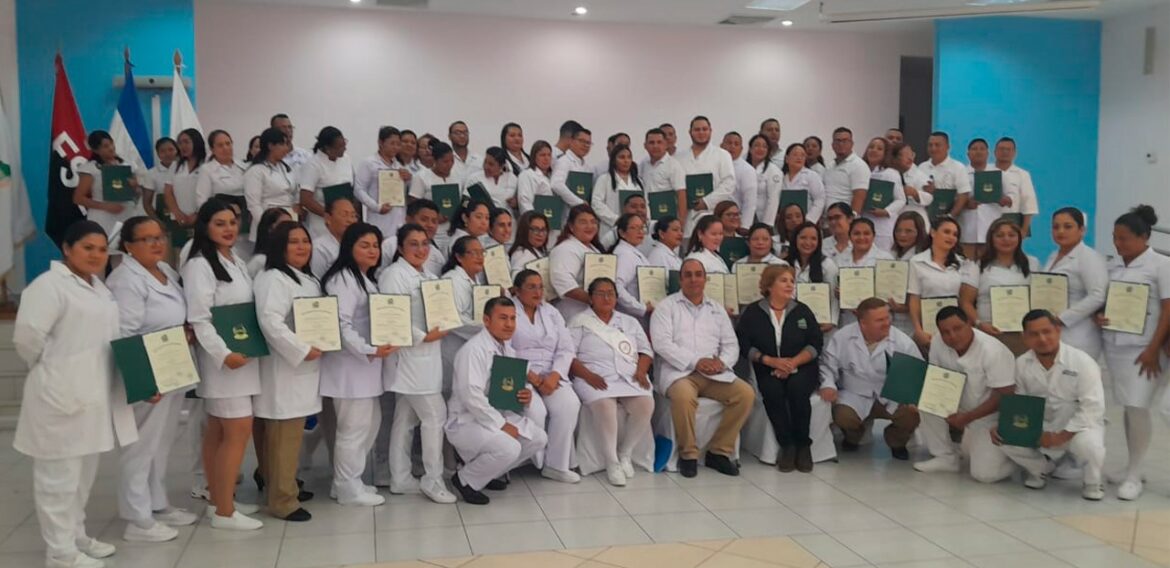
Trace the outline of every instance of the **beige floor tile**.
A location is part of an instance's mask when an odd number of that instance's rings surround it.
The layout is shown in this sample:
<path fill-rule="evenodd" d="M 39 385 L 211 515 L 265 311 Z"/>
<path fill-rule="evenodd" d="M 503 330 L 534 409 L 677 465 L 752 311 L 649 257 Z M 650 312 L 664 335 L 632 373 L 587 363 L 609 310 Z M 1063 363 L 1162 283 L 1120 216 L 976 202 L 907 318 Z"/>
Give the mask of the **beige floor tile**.
<path fill-rule="evenodd" d="M 733 554 L 763 561 L 775 563 L 794 568 L 814 568 L 820 563 L 819 559 L 793 540 L 789 538 L 763 538 L 759 539 L 742 539 L 734 541 L 723 549 L 723 553 Z"/>
<path fill-rule="evenodd" d="M 643 568 L 655 566 L 661 566 L 675 568 L 694 568 L 713 555 L 713 551 L 683 544 L 661 544 L 610 548 L 593 559 L 596 561 L 624 568 Z"/>
<path fill-rule="evenodd" d="M 460 568 L 574 568 L 582 563 L 582 559 L 572 556 L 551 551 L 545 552 L 482 556 L 476 558 Z"/>
<path fill-rule="evenodd" d="M 1153 523 L 1163 525 L 1170 526 L 1170 510 L 1142 510 L 1138 512 L 1138 519 L 1139 523 Z"/>
<path fill-rule="evenodd" d="M 703 548 L 714 551 L 720 551 L 733 542 L 733 539 L 723 539 L 721 540 L 708 540 L 688 542 L 687 544 Z"/>
<path fill-rule="evenodd" d="M 436 565 L 430 563 L 419 561 L 409 561 L 407 562 L 398 562 L 356 565 L 346 566 L 346 568 L 434 568 Z"/>
<path fill-rule="evenodd" d="M 1133 540 L 1136 528 L 1136 521 L 1133 512 L 1126 512 L 1117 514 L 1101 515 L 1079 515 L 1059 517 L 1054 518 L 1059 522 L 1109 543 L 1129 545 Z"/>
<path fill-rule="evenodd" d="M 567 554 L 581 559 L 590 560 L 594 558 L 602 552 L 606 550 L 609 547 L 599 547 L 595 548 L 590 548 L 568 549 L 558 552 L 563 554 Z"/>
<path fill-rule="evenodd" d="M 425 562 L 429 564 L 446 568 L 460 568 L 474 559 L 474 556 L 469 556 L 465 557 L 442 558 L 432 559 L 427 559 Z"/>
<path fill-rule="evenodd" d="M 754 559 L 721 552 L 719 552 L 707 560 L 700 564 L 700 568 L 774 568 L 780 565 Z"/>
<path fill-rule="evenodd" d="M 1170 555 L 1170 527 L 1150 522 L 1139 522 L 1136 528 L 1136 533 L 1133 543 L 1135 547 L 1141 547 L 1155 549 L 1165 551 Z"/>
<path fill-rule="evenodd" d="M 1151 562 L 1157 563 L 1162 566 L 1170 566 L 1170 551 L 1164 546 L 1159 548 L 1155 548 L 1138 545 L 1134 547 L 1133 554 Z"/>

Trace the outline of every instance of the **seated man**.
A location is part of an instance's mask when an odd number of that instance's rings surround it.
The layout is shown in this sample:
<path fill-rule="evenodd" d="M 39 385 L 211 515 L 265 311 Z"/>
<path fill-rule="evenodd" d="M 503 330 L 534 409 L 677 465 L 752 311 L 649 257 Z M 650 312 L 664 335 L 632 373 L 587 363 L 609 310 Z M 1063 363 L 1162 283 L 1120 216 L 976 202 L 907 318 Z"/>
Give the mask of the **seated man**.
<path fill-rule="evenodd" d="M 996 429 L 992 429 L 991 438 L 1006 457 L 1026 470 L 1028 487 L 1039 489 L 1046 485 L 1046 472 L 1050 470 L 1052 460 L 1059 460 L 1068 452 L 1083 468 L 1083 498 L 1097 502 L 1105 496 L 1102 481 L 1102 470 L 1105 459 L 1105 402 L 1099 367 L 1094 359 L 1086 353 L 1061 341 L 1061 326 L 1052 314 L 1044 310 L 1033 310 L 1024 317 L 1024 341 L 1029 350 L 1016 361 L 1017 393 L 1046 398 L 1044 425 L 1039 449 L 1002 445 Z"/>
<path fill-rule="evenodd" d="M 699 451 L 695 431 L 695 419 L 699 397 L 714 399 L 724 405 L 720 423 L 708 446 L 705 465 L 727 475 L 739 475 L 739 467 L 732 461 L 739 433 L 751 410 L 755 394 L 751 386 L 735 376 L 731 369 L 739 357 L 738 341 L 725 308 L 705 296 L 706 272 L 702 263 L 694 258 L 683 262 L 680 272 L 680 292 L 670 295 L 657 306 L 651 318 L 651 342 L 662 363 L 656 379 L 656 388 L 671 401 L 671 411 L 679 457 L 679 471 L 685 477 L 696 477 Z"/>
<path fill-rule="evenodd" d="M 891 327 L 891 316 L 888 304 L 877 298 L 870 298 L 860 303 L 856 310 L 858 321 L 844 326 L 835 333 L 825 347 L 820 364 L 821 387 L 819 391 L 822 399 L 833 404 L 833 422 L 844 432 L 843 451 L 857 451 L 864 434 L 875 419 L 886 419 L 892 422 L 884 431 L 884 438 L 894 458 L 906 461 L 909 457 L 906 446 L 919 422 L 919 416 L 914 408 L 881 398 L 880 394 L 884 386 L 889 358 L 897 352 L 921 359 L 920 351 L 912 339 L 902 331 Z"/>
<path fill-rule="evenodd" d="M 469 340 L 457 353 L 454 364 L 454 377 L 445 430 L 448 439 L 466 463 L 451 479 L 452 484 L 466 502 L 473 504 L 487 504 L 490 499 L 480 489 L 503 489 L 506 485 L 495 480 L 543 449 L 547 442 L 546 434 L 538 425 L 525 417 L 509 411 L 502 413 L 489 403 L 487 395 L 493 358 L 497 355 L 516 357 L 510 341 L 516 327 L 516 309 L 511 299 L 497 296 L 486 303 L 483 317 L 484 329 Z M 532 399 L 532 392 L 526 388 L 516 393 L 520 403 L 527 405 Z"/>
<path fill-rule="evenodd" d="M 980 481 L 988 482 L 1000 479 L 1011 473 L 1011 466 L 1002 462 L 999 452 L 990 443 L 988 433 L 997 423 L 1000 397 L 1015 392 L 1015 364 L 1012 352 L 999 340 L 973 327 L 967 314 L 958 307 L 950 306 L 940 310 L 936 317 L 938 330 L 931 343 L 928 360 L 931 364 L 966 374 L 966 378 L 957 412 L 945 418 L 933 414 L 921 413 L 921 426 L 927 447 L 933 457 L 915 464 L 914 468 L 921 472 L 959 472 L 961 456 L 969 457 L 972 477 Z"/>

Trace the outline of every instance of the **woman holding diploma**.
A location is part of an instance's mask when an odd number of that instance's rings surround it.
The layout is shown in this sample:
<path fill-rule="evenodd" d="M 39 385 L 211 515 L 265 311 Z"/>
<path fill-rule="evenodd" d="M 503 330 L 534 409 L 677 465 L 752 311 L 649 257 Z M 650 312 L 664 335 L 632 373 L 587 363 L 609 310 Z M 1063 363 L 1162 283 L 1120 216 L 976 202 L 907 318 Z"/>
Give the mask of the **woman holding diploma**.
<path fill-rule="evenodd" d="M 464 192 L 470 187 L 477 184 L 481 185 L 487 192 L 492 201 L 489 205 L 493 208 L 501 208 L 514 210 L 518 204 L 516 194 L 518 181 L 515 175 L 507 169 L 507 155 L 502 148 L 492 146 L 485 151 L 482 169 L 471 173 L 464 183 Z"/>
<path fill-rule="evenodd" d="M 372 346 L 370 342 L 369 294 L 378 292 L 373 278 L 381 258 L 381 234 L 375 226 L 364 223 L 357 223 L 346 229 L 341 241 L 340 255 L 322 277 L 322 287 L 326 295 L 338 296 L 342 351 L 325 353 L 322 358 L 320 395 L 332 398 L 337 418 L 331 496 L 335 495 L 340 505 L 375 506 L 383 504 L 385 500 L 374 487 L 365 485 L 361 477 L 366 465 L 366 458 L 374 444 L 381 420 L 379 398 L 384 391 L 382 373 L 384 359 L 399 348 L 391 345 Z"/>
<path fill-rule="evenodd" d="M 967 262 L 961 274 L 960 306 L 979 330 L 999 339 L 1017 357 L 1028 351 L 1023 343 L 1022 332 L 1002 330 L 993 324 L 992 287 L 1001 286 L 1029 286 L 1030 275 L 1038 270 L 1038 260 L 1024 253 L 1022 229 L 1012 221 L 1000 218 L 989 227 L 985 241 L 988 245 L 978 262 Z M 1022 298 L 1024 310 L 1017 318 L 1012 318 L 1012 323 L 1022 326 L 1023 316 L 1027 314 L 1029 290 L 1024 290 L 1026 295 Z"/>
<path fill-rule="evenodd" d="M 87 145 L 93 157 L 77 167 L 78 181 L 73 194 L 73 204 L 87 208 L 86 218 L 99 224 L 110 238 L 116 224 L 134 216 L 143 214 L 137 180 L 138 175 L 137 166 L 132 163 L 125 163 L 117 154 L 113 139 L 107 131 L 97 130 L 90 133 L 87 139 Z M 114 167 L 130 167 L 130 177 L 125 181 L 136 196 L 132 201 L 117 202 L 105 194 L 105 187 L 103 183 L 103 168 Z"/>
<path fill-rule="evenodd" d="M 419 171 L 412 179 L 409 192 L 409 197 L 415 199 L 424 199 L 435 202 L 431 188 L 436 185 L 459 184 L 459 180 L 452 175 L 452 169 L 454 165 L 454 154 L 451 146 L 438 140 L 429 139 L 428 154 L 433 160 L 433 165 Z M 447 247 L 451 220 L 440 214 L 438 229 L 436 235 L 436 245 L 442 250 L 446 251 Z M 419 139 L 421 153 L 423 139 Z"/>
<path fill-rule="evenodd" d="M 389 458 L 391 478 L 390 489 L 392 493 L 407 493 L 417 489 L 436 503 L 455 503 L 455 498 L 443 484 L 443 427 L 448 412 L 443 395 L 443 375 L 434 371 L 442 368 L 441 342 L 448 334 L 437 327 L 427 328 L 421 288 L 423 282 L 435 279 L 425 269 L 430 247 L 425 228 L 409 223 L 400 227 L 396 237 L 399 244 L 391 265 L 378 276 L 378 289 L 382 294 L 409 295 L 410 345 L 405 345 L 385 362 L 382 375 L 384 390 L 395 393 L 395 406 L 390 433 Z M 425 473 L 420 484 L 411 474 L 411 448 L 415 426 L 421 426 L 422 453 Z"/>
<path fill-rule="evenodd" d="M 202 458 L 208 483 L 213 510 L 211 527 L 229 530 L 256 530 L 263 526 L 262 521 L 246 516 L 259 510 L 256 506 L 241 507 L 233 502 L 235 483 L 252 430 L 253 414 L 252 397 L 260 393 L 259 362 L 230 350 L 213 325 L 211 308 L 254 302 L 252 283 L 244 261 L 232 250 L 239 234 L 239 217 L 230 205 L 218 199 L 212 199 L 201 205 L 195 228 L 191 257 L 183 267 L 182 273 L 188 320 L 198 341 L 197 362 L 201 377 L 196 392 L 203 400 L 208 419 L 203 438 Z"/>
<path fill-rule="evenodd" d="M 890 251 L 895 260 L 907 262 L 916 255 L 930 248 L 930 240 L 929 235 L 924 217 L 913 211 L 904 211 L 898 216 L 894 230 L 894 243 Z M 893 325 L 911 337 L 915 331 L 909 315 L 908 303 L 903 304 L 887 299 L 893 316 Z"/>
<path fill-rule="evenodd" d="M 108 263 L 107 239 L 103 228 L 93 221 L 77 221 L 65 231 L 62 242 L 63 262 L 55 261 L 23 291 L 12 340 L 17 352 L 29 368 L 13 444 L 17 451 L 33 459 L 33 495 L 48 567 L 99 568 L 106 565 L 98 559 L 114 555 L 115 547 L 85 535 L 86 506 L 97 471 L 100 453 L 113 449 L 116 440 L 123 448 L 137 440 L 134 416 L 118 383 L 109 342 L 119 337 L 119 307 L 100 278 Z"/>
<path fill-rule="evenodd" d="M 1101 329 L 1093 322 L 1093 316 L 1104 307 L 1109 280 L 1107 265 L 1104 256 L 1083 242 L 1086 231 L 1084 214 L 1076 208 L 1066 207 L 1056 211 L 1052 218 L 1052 239 L 1059 249 L 1048 256 L 1043 270 L 1050 273 L 1063 274 L 1067 279 L 1065 294 L 1067 308 L 1056 314 L 1064 328 L 1061 340 L 1084 351 L 1095 359 L 1100 357 L 1102 349 Z"/>
<path fill-rule="evenodd" d="M 788 263 L 774 254 L 774 241 L 772 226 L 759 222 L 752 225 L 747 236 L 749 254 L 733 263 L 737 265 L 747 263 L 785 265 Z"/>
<path fill-rule="evenodd" d="M 195 186 L 196 204 L 200 207 L 214 196 L 223 195 L 234 197 L 244 197 L 244 180 L 245 166 L 234 159 L 234 149 L 232 137 L 225 130 L 213 130 L 207 137 L 207 144 L 212 154 L 212 158 L 207 160 L 199 169 L 199 175 Z"/>
<path fill-rule="evenodd" d="M 277 226 L 268 237 L 265 270 L 255 278 L 257 320 L 273 354 L 260 359 L 260 394 L 253 397 L 255 414 L 262 426 L 255 441 L 260 477 L 265 481 L 269 515 L 286 521 L 301 522 L 310 520 L 312 515 L 301 506 L 301 501 L 311 498 L 313 493 L 299 491 L 296 476 L 306 417 L 322 412 L 319 361 L 323 354 L 322 350 L 307 343 L 299 334 L 310 322 L 295 322 L 294 304 L 297 299 L 321 297 L 322 291 L 317 279 L 308 273 L 312 244 L 308 230 L 299 224 L 290 222 Z"/>
<path fill-rule="evenodd" d="M 855 215 L 851 206 L 843 202 L 830 204 L 826 211 L 826 224 L 830 233 L 824 240 L 823 249 L 825 256 L 836 261 L 836 257 L 846 253 L 852 246 L 849 236 L 852 223 Z"/>
<path fill-rule="evenodd" d="M 547 218 L 541 213 L 534 211 L 528 211 L 521 215 L 517 224 L 517 232 L 515 240 L 508 251 L 513 275 L 517 274 L 526 267 L 528 263 L 548 256 L 547 244 L 549 237 L 549 227 Z"/>
<path fill-rule="evenodd" d="M 892 260 L 892 255 L 885 249 L 879 247 L 875 245 L 876 238 L 874 222 L 867 217 L 860 217 L 853 220 L 849 233 L 851 245 L 851 249 L 837 256 L 835 260 L 841 270 L 852 268 L 874 268 L 878 260 Z M 841 314 L 841 324 L 845 325 L 857 321 L 854 312 L 850 309 Z M 839 287 L 845 287 L 839 281 Z"/>
<path fill-rule="evenodd" d="M 411 170 L 398 159 L 402 148 L 403 134 L 394 126 L 384 126 L 379 129 L 377 152 L 359 163 L 354 174 L 354 196 L 364 207 L 364 221 L 378 227 L 384 235 L 392 235 L 405 221 L 406 206 L 393 206 L 388 203 L 380 203 L 380 171 L 396 171 L 405 189 L 409 186 L 412 177 Z"/>
<path fill-rule="evenodd" d="M 1129 459 L 1124 478 L 1118 488 L 1118 499 L 1133 500 L 1141 495 L 1143 488 L 1141 467 L 1147 453 L 1152 433 L 1150 410 L 1155 394 L 1164 383 L 1167 358 L 1163 353 L 1170 330 L 1170 260 L 1154 251 L 1149 245 L 1152 227 L 1158 222 L 1154 208 L 1141 204 L 1119 217 L 1114 224 L 1113 241 L 1119 257 L 1109 262 L 1110 292 L 1103 311 L 1096 315 L 1097 324 L 1104 328 L 1103 339 L 1106 362 L 1113 380 L 1114 399 L 1125 407 L 1124 421 Z M 1108 328 L 1119 323 L 1105 316 L 1109 312 L 1117 318 L 1144 324 L 1141 333 L 1117 331 Z M 1142 304 L 1135 294 L 1148 292 L 1148 299 Z"/>
<path fill-rule="evenodd" d="M 261 135 L 260 150 L 254 158 L 244 175 L 244 192 L 247 208 L 251 215 L 253 224 L 249 236 L 254 243 L 257 239 L 258 225 L 264 212 L 272 208 L 285 208 L 294 212 L 300 209 L 292 170 L 283 160 L 291 148 L 283 131 L 275 128 L 268 128 Z"/>
<path fill-rule="evenodd" d="M 875 240 L 879 249 L 889 250 L 892 246 L 894 221 L 906 203 L 906 198 L 902 178 L 899 172 L 891 167 L 891 158 L 888 141 L 884 138 L 880 137 L 871 140 L 864 154 L 864 158 L 871 171 L 871 180 L 882 180 L 893 184 L 893 201 L 884 208 L 865 209 L 865 199 L 868 199 L 868 192 L 860 200 L 856 194 L 852 204 L 855 211 L 860 211 L 863 217 L 873 220 L 875 227 Z"/>
<path fill-rule="evenodd" d="M 601 235 L 613 235 L 615 226 L 625 206 L 622 196 L 625 192 L 635 191 L 641 194 L 643 189 L 629 146 L 624 144 L 617 144 L 610 151 L 607 171 L 599 176 L 594 185 L 591 204 L 601 223 Z"/>
<path fill-rule="evenodd" d="M 325 219 L 327 198 L 324 193 L 325 188 L 347 184 L 353 189 L 354 173 L 350 158 L 346 156 L 347 140 L 340 130 L 332 126 L 325 126 L 319 133 L 313 149 L 314 155 L 299 169 L 300 202 L 303 215 L 306 219 L 306 225 L 313 236 L 320 236 L 326 232 Z"/>
<path fill-rule="evenodd" d="M 570 470 L 573 447 L 573 435 L 576 429 L 580 408 L 580 401 L 571 387 L 569 369 L 576 352 L 576 345 L 560 312 L 543 300 L 543 283 L 539 274 L 530 270 L 524 270 L 514 280 L 513 297 L 518 304 L 515 330 L 511 341 L 517 357 L 528 360 L 528 382 L 535 395 L 524 411 L 524 415 L 538 426 L 546 430 L 548 440 L 543 459 L 538 455 L 535 461 L 541 468 L 542 477 L 565 483 L 578 483 L 581 476 Z"/>
<path fill-rule="evenodd" d="M 646 255 L 641 252 L 640 248 L 645 239 L 647 221 L 639 215 L 627 213 L 619 217 L 616 224 L 619 241 L 609 252 L 617 257 L 616 282 L 618 296 L 617 305 L 619 310 L 637 318 L 649 317 L 653 309 L 651 302 L 642 302 L 638 287 L 638 267 L 652 265 Z"/>
<path fill-rule="evenodd" d="M 592 413 L 591 429 L 582 428 L 580 435 L 597 441 L 604 453 L 607 477 L 612 486 L 624 486 L 635 474 L 632 456 L 634 450 L 650 436 L 652 415 L 654 407 L 649 372 L 653 357 L 653 350 L 642 325 L 635 318 L 616 311 L 617 286 L 607 278 L 599 278 L 590 284 L 591 311 L 581 313 L 571 323 L 571 341 L 576 347 L 576 356 L 571 365 L 573 391 Z M 619 441 L 619 403 L 626 414 L 623 435 Z"/>
<path fill-rule="evenodd" d="M 169 506 L 165 483 L 168 459 L 178 424 L 186 389 L 180 389 L 132 405 L 139 436 L 138 442 L 125 447 L 119 455 L 120 479 L 118 495 L 119 514 L 127 523 L 123 536 L 126 541 L 162 542 L 172 540 L 180 534 L 172 527 L 191 525 L 199 519 L 195 514 Z M 128 219 L 121 228 L 121 247 L 126 254 L 121 264 L 109 274 L 106 283 L 118 305 L 120 328 L 119 337 L 132 337 L 186 325 L 187 308 L 178 273 L 165 262 L 167 240 L 161 224 L 152 218 L 140 216 Z"/>
<path fill-rule="evenodd" d="M 551 186 L 551 176 L 553 160 L 551 147 L 549 143 L 543 140 L 539 140 L 533 144 L 530 152 L 531 160 L 529 167 L 523 170 L 518 177 L 517 198 L 520 212 L 524 213 L 533 210 L 535 195 L 554 195 Z"/>
<path fill-rule="evenodd" d="M 837 292 L 838 274 L 838 267 L 835 262 L 824 256 L 820 230 L 814 222 L 806 222 L 794 231 L 794 244 L 789 250 L 787 261 L 795 270 L 797 284 L 818 283 L 828 284 L 829 290 L 831 321 L 818 321 L 823 334 L 829 334 L 835 329 L 839 316 L 839 296 Z"/>
<path fill-rule="evenodd" d="M 458 209 L 455 214 L 455 218 L 448 230 L 448 242 L 453 243 L 465 236 L 470 236 L 478 240 L 482 245 L 487 238 L 490 226 L 491 205 L 477 201 L 466 201 Z M 449 258 L 451 251 L 447 250 Z"/>
<path fill-rule="evenodd" d="M 720 247 L 726 235 L 722 223 L 716 215 L 708 215 L 699 219 L 687 245 L 687 255 L 684 260 L 693 258 L 699 260 L 704 266 L 706 273 L 729 274 L 728 266 L 719 254 Z"/>
<path fill-rule="evenodd" d="M 453 363 L 458 350 L 472 337 L 482 329 L 480 323 L 474 319 L 474 290 L 476 286 L 485 284 L 484 267 L 484 250 L 482 244 L 473 236 L 463 236 L 453 242 L 450 254 L 443 268 L 441 277 L 451 281 L 454 304 L 463 326 L 451 330 L 442 342 L 442 349 L 444 392 L 449 392 L 453 377 Z"/>
<path fill-rule="evenodd" d="M 566 231 L 561 235 L 558 243 L 550 253 L 550 270 L 553 287 L 559 298 L 556 305 L 566 320 L 571 320 L 573 316 L 588 309 L 589 298 L 583 286 L 585 255 L 589 253 L 602 253 L 602 247 L 598 237 L 599 226 L 597 217 L 588 205 L 580 204 L 570 209 L 566 223 Z"/>
<path fill-rule="evenodd" d="M 678 251 L 683 241 L 683 228 L 682 221 L 673 216 L 666 216 L 659 219 L 654 223 L 653 246 L 647 255 L 650 265 L 664 267 L 669 271 L 677 271 L 681 269 L 682 260 L 679 256 Z"/>
<path fill-rule="evenodd" d="M 961 272 L 964 260 L 959 251 L 958 244 L 961 230 L 957 221 L 950 217 L 940 217 L 931 231 L 931 248 L 912 257 L 910 261 L 910 269 L 907 288 L 910 317 L 914 327 L 913 339 L 923 349 L 928 349 L 933 336 L 926 332 L 923 322 L 922 298 L 959 296 L 962 280 Z"/>
<path fill-rule="evenodd" d="M 489 248 L 493 246 L 503 246 L 507 247 L 512 242 L 513 230 L 513 216 L 510 210 L 505 208 L 493 208 L 491 212 L 488 234 L 484 240 L 485 248 Z"/>

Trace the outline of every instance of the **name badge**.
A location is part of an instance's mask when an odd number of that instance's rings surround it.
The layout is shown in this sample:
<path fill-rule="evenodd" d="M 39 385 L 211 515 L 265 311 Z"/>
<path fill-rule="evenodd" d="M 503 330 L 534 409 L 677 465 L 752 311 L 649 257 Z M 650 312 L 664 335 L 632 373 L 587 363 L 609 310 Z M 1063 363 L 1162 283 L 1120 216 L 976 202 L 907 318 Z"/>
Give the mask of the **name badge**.
<path fill-rule="evenodd" d="M 1076 377 L 1080 375 L 1076 372 L 1071 370 L 1062 370 L 1062 375 L 1068 375 L 1066 376 Z"/>
<path fill-rule="evenodd" d="M 808 325 L 805 319 L 800 319 L 797 323 L 797 327 L 802 330 L 804 330 L 808 329 Z"/>

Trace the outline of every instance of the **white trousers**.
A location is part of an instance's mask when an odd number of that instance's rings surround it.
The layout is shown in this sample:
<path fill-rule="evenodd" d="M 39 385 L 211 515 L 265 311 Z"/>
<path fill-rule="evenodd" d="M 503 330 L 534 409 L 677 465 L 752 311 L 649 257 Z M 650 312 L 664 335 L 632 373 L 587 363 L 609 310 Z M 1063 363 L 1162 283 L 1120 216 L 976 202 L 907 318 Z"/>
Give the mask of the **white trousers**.
<path fill-rule="evenodd" d="M 442 482 L 443 468 L 443 445 L 444 433 L 443 429 L 447 414 L 445 401 L 440 393 L 419 395 L 395 394 L 396 402 L 393 412 L 393 423 L 390 428 L 389 445 L 389 463 L 392 485 L 401 486 L 412 479 L 412 461 L 411 456 L 414 428 L 420 426 L 423 460 L 425 470 L 424 483 Z"/>
<path fill-rule="evenodd" d="M 162 396 L 158 403 L 139 402 L 132 406 L 139 434 L 138 441 L 123 448 L 119 456 L 120 476 L 118 491 L 118 509 L 121 518 L 147 528 L 153 524 L 153 511 L 159 511 L 169 508 L 165 481 L 170 452 L 175 438 L 181 406 L 184 399 L 184 392 L 172 392 Z"/>
<path fill-rule="evenodd" d="M 990 427 L 982 424 L 970 424 L 964 429 L 960 444 L 953 442 L 950 436 L 950 428 L 945 419 L 922 411 L 918 432 L 921 432 L 926 445 L 932 456 L 959 464 L 962 457 L 969 458 L 971 475 L 975 479 L 982 482 L 992 483 L 1010 476 L 1014 472 L 1014 467 L 999 448 L 992 443 L 990 436 Z"/>
<path fill-rule="evenodd" d="M 1029 474 L 1038 475 L 1047 471 L 1048 459 L 1059 460 L 1066 452 L 1071 454 L 1083 471 L 1083 481 L 1087 484 L 1097 484 L 1102 482 L 1102 471 L 1105 459 L 1104 428 L 1093 428 L 1075 434 L 1069 442 L 1062 447 L 1038 449 L 1004 445 L 998 447 L 1005 458 L 1025 469 Z"/>
<path fill-rule="evenodd" d="M 378 397 L 347 399 L 332 398 L 337 417 L 337 429 L 334 453 L 333 476 L 333 485 L 340 500 L 356 500 L 366 489 L 361 477 L 365 469 L 367 457 L 373 447 L 381 420 L 381 409 Z"/>
<path fill-rule="evenodd" d="M 546 430 L 548 441 L 544 454 L 544 466 L 563 471 L 569 471 L 573 450 L 573 442 L 581 405 L 580 400 L 571 387 L 563 380 L 559 387 L 550 395 L 546 397 L 539 394 L 533 387 L 533 395 L 530 403 L 526 406 L 524 414 L 538 426 Z"/>
<path fill-rule="evenodd" d="M 606 398 L 599 399 L 589 404 L 590 410 L 596 414 L 593 431 L 588 433 L 600 440 L 607 466 L 618 463 L 621 458 L 631 458 L 634 447 L 651 433 L 651 419 L 654 408 L 654 402 L 652 396 L 634 396 L 632 397 Z M 624 426 L 619 428 L 618 406 L 619 402 L 625 412 Z M 624 433 L 619 440 L 619 429 Z"/>
<path fill-rule="evenodd" d="M 34 459 L 34 499 L 42 537 L 46 544 L 46 557 L 61 560 L 70 560 L 78 555 L 76 541 L 87 539 L 85 524 L 85 509 L 96 475 L 100 454 L 95 453 L 82 456 L 52 460 Z"/>
<path fill-rule="evenodd" d="M 192 464 L 193 488 L 206 489 L 207 485 L 202 459 L 203 436 L 207 423 L 207 415 L 204 408 L 204 401 L 200 398 L 192 398 L 186 425 L 187 434 L 193 457 Z"/>
<path fill-rule="evenodd" d="M 458 473 L 460 481 L 475 490 L 480 490 L 492 480 L 498 478 L 545 448 L 548 438 L 543 430 L 536 429 L 532 439 L 514 438 L 500 429 L 493 429 L 477 423 L 456 425 L 446 430 L 447 438 L 466 462 Z"/>

